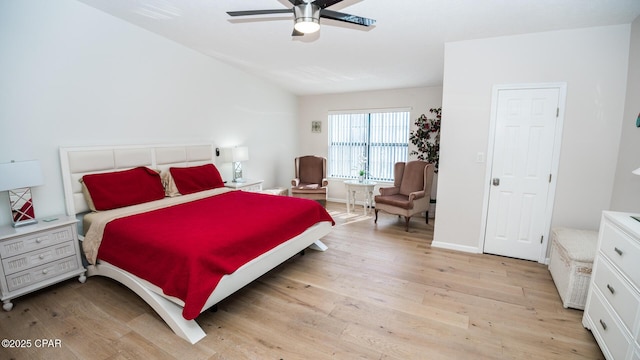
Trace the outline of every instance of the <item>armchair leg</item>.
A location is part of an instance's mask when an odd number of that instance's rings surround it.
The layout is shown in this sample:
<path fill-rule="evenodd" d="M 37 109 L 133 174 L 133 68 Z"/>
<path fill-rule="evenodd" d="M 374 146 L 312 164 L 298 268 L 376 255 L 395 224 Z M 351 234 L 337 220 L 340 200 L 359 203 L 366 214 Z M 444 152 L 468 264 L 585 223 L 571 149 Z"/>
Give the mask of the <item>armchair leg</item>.
<path fill-rule="evenodd" d="M 408 232 L 409 230 L 409 222 L 411 217 L 409 216 L 410 217 L 405 217 L 405 231 Z"/>
<path fill-rule="evenodd" d="M 374 223 L 377 224 L 378 216 L 378 210 L 376 209 L 373 211 L 375 212 L 375 216 Z"/>
<path fill-rule="evenodd" d="M 425 218 L 426 220 L 426 224 L 429 224 L 429 212 L 427 209 Z"/>

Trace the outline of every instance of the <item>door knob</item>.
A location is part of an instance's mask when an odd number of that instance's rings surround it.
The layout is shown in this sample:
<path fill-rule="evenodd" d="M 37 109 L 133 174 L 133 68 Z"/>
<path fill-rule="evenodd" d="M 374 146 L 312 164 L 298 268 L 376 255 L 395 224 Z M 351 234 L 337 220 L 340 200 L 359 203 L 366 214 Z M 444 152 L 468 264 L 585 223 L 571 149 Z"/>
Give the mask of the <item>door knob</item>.
<path fill-rule="evenodd" d="M 492 181 L 493 186 L 499 186 L 500 184 L 500 179 L 498 178 L 493 178 Z"/>

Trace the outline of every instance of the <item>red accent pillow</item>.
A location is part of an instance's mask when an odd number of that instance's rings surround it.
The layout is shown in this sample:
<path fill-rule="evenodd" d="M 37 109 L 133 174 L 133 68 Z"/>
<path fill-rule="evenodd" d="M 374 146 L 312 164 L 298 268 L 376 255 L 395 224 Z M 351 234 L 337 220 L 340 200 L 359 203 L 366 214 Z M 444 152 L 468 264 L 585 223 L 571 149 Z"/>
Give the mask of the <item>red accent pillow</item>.
<path fill-rule="evenodd" d="M 162 199 L 165 195 L 160 176 L 157 171 L 144 167 L 138 167 L 129 170 L 105 173 L 85 175 L 82 179 L 89 193 L 94 206 L 96 210 L 108 210 L 147 202 Z"/>
<path fill-rule="evenodd" d="M 223 187 L 224 183 L 220 174 L 216 167 L 212 164 L 206 164 L 201 166 L 187 167 L 183 168 L 175 167 L 170 168 L 169 171 L 180 194 L 184 195 L 201 191 Z"/>

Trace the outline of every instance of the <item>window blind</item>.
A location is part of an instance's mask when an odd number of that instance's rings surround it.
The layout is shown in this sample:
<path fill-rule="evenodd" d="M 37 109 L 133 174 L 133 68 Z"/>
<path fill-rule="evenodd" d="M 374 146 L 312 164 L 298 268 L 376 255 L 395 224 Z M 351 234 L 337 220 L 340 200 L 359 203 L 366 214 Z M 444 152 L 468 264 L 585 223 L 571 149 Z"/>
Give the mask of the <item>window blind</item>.
<path fill-rule="evenodd" d="M 396 162 L 408 160 L 408 142 L 410 122 L 410 112 L 404 111 L 330 113 L 328 117 L 329 136 L 328 172 L 330 177 L 349 179 L 358 177 L 360 169 L 366 172 L 365 178 L 378 181 L 393 181 L 393 167 Z"/>

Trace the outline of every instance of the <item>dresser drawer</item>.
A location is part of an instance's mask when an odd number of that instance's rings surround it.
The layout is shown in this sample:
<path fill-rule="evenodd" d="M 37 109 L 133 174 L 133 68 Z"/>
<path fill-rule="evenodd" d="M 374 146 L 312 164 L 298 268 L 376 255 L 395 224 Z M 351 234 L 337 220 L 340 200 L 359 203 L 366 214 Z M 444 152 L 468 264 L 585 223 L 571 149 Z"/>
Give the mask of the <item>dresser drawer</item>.
<path fill-rule="evenodd" d="M 592 292 L 589 306 L 587 310 L 588 314 L 592 321 L 595 329 L 591 329 L 594 335 L 599 335 L 603 343 L 599 343 L 604 353 L 608 352 L 612 355 L 612 359 L 624 359 L 631 346 L 631 341 L 626 334 L 622 326 L 615 318 L 606 307 L 598 290 Z"/>
<path fill-rule="evenodd" d="M 79 264 L 76 255 L 68 257 L 20 272 L 5 277 L 6 278 L 9 291 L 12 291 L 36 284 L 44 280 L 58 276 L 79 269 Z"/>
<path fill-rule="evenodd" d="M 607 222 L 603 223 L 602 236 L 603 240 L 601 246 L 601 252 L 610 259 L 612 263 L 616 266 L 638 287 L 640 287 L 640 256 L 640 243 L 629 235 L 617 228 Z"/>
<path fill-rule="evenodd" d="M 59 244 L 31 252 L 8 258 L 1 260 L 5 275 L 10 275 L 17 272 L 25 270 L 29 268 L 43 264 L 66 257 L 73 255 L 75 255 L 75 247 L 73 241 L 69 241 L 64 243 Z"/>
<path fill-rule="evenodd" d="M 627 282 L 622 279 L 604 259 L 598 258 L 596 262 L 597 270 L 594 275 L 593 283 L 598 287 L 604 296 L 622 320 L 627 329 L 633 329 L 634 323 L 640 302 L 638 297 L 629 286 Z"/>
<path fill-rule="evenodd" d="M 74 240 L 73 231 L 71 225 L 45 231 L 37 232 L 23 236 L 21 236 L 11 240 L 7 240 L 0 243 L 0 257 L 4 259 L 10 257 L 22 254 L 39 249 L 68 241 Z"/>

